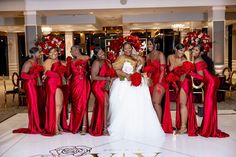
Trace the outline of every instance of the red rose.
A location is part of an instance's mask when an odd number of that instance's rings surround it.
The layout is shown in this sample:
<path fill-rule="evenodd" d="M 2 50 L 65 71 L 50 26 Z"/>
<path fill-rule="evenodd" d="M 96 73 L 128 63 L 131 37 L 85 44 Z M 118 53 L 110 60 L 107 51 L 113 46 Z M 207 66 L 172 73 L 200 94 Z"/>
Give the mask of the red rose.
<path fill-rule="evenodd" d="M 170 73 L 166 76 L 166 81 L 170 83 L 173 82 L 177 81 L 178 79 L 179 81 L 179 76 L 176 75 L 172 72 Z"/>
<path fill-rule="evenodd" d="M 182 70 L 184 71 L 185 74 L 191 73 L 189 72 L 194 71 L 194 69 L 195 69 L 193 64 L 191 62 L 187 61 L 185 61 L 182 66 Z"/>
<path fill-rule="evenodd" d="M 108 61 L 109 59 L 112 64 L 117 58 L 117 53 L 113 52 L 108 52 L 107 57 Z"/>
<path fill-rule="evenodd" d="M 182 68 L 182 66 L 177 66 L 179 67 L 174 68 L 174 74 L 177 74 L 175 75 L 180 76 L 184 74 L 184 72 Z"/>
<path fill-rule="evenodd" d="M 136 72 L 134 73 L 130 76 L 131 81 L 131 85 L 135 86 L 139 86 L 141 84 L 142 78 L 140 73 Z"/>

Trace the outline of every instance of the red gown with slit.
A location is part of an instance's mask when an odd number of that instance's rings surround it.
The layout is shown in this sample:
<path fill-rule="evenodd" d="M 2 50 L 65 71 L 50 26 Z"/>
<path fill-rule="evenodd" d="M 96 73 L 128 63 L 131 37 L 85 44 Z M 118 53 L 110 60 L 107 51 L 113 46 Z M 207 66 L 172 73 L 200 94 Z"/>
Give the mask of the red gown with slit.
<path fill-rule="evenodd" d="M 45 126 L 44 130 L 42 134 L 46 136 L 52 136 L 56 134 L 56 125 L 57 127 L 56 120 L 56 103 L 55 99 L 56 93 L 57 88 L 62 88 L 62 75 L 63 77 L 66 70 L 66 67 L 59 61 L 56 62 L 52 64 L 51 70 L 48 70 L 45 74 L 47 77 L 45 81 L 46 102 L 46 113 Z"/>
<path fill-rule="evenodd" d="M 38 109 L 38 96 L 37 85 L 38 77 L 40 77 L 39 70 L 37 69 L 43 69 L 42 66 L 41 66 L 36 63 L 34 63 L 32 67 L 30 69 L 28 73 L 23 72 L 21 73 L 21 77 L 24 81 L 24 88 L 25 90 L 28 103 L 28 128 L 21 128 L 14 130 L 13 129 L 13 133 L 23 133 L 34 134 L 41 133 L 40 120 Z"/>
<path fill-rule="evenodd" d="M 99 136 L 103 135 L 104 122 L 105 104 L 105 95 L 109 93 L 108 92 L 105 88 L 105 86 L 107 82 L 106 80 L 94 80 L 92 83 L 92 91 L 95 97 L 95 104 L 93 110 L 92 118 L 91 123 L 89 130 L 89 133 L 94 136 Z M 101 77 L 105 77 L 107 73 L 110 68 L 107 63 L 106 60 L 103 65 L 101 67 L 99 72 L 99 76 Z"/>
<path fill-rule="evenodd" d="M 148 75 L 149 75 L 152 82 L 151 86 L 149 87 L 151 95 L 152 95 L 154 91 L 158 93 L 160 93 L 160 91 L 153 90 L 155 89 L 155 86 L 160 86 L 164 88 L 165 90 L 165 102 L 163 110 L 162 121 L 161 120 L 162 127 L 165 133 L 172 133 L 173 131 L 171 115 L 170 108 L 170 101 L 169 88 L 169 84 L 165 81 L 165 77 L 166 73 L 165 74 L 166 65 L 164 64 L 160 64 L 160 61 L 156 60 L 153 61 L 149 60 L 148 61 L 146 67 L 144 70 L 144 72 L 146 68 L 147 74 Z M 164 75 L 160 81 L 160 76 L 162 72 L 163 71 L 164 71 Z"/>
<path fill-rule="evenodd" d="M 77 133 L 79 130 L 81 126 L 83 119 L 85 113 L 88 118 L 88 111 L 87 107 L 90 94 L 90 82 L 87 77 L 87 72 L 88 60 L 77 59 L 76 61 L 71 63 L 71 70 L 72 76 L 70 82 L 70 90 L 72 103 L 71 110 L 70 118 L 69 129 L 72 133 Z"/>
<path fill-rule="evenodd" d="M 187 102 L 186 104 L 188 113 L 187 116 L 187 125 L 188 135 L 191 136 L 197 136 L 197 129 L 198 129 L 196 117 L 195 109 L 194 105 L 192 101 L 192 81 L 190 75 L 186 74 L 182 74 L 185 75 L 184 79 L 179 81 L 179 92 L 177 93 L 176 108 L 176 128 L 179 129 L 181 128 L 181 122 L 180 105 L 180 92 L 181 88 L 183 89 L 185 93 L 187 98 Z M 176 69 L 181 67 L 176 67 L 173 69 L 174 71 L 176 70 L 179 71 Z"/>
<path fill-rule="evenodd" d="M 220 83 L 219 79 L 214 75 L 209 72 L 207 68 L 207 64 L 203 61 L 201 61 L 196 63 L 195 64 L 196 70 L 198 71 L 202 71 L 204 75 L 203 79 L 204 85 L 204 112 L 203 119 L 201 125 L 199 129 L 199 133 L 201 136 L 208 137 L 218 137 L 220 138 L 226 137 L 230 136 L 226 133 L 225 133 L 218 129 L 217 110 L 217 101 L 216 94 L 219 87 Z"/>

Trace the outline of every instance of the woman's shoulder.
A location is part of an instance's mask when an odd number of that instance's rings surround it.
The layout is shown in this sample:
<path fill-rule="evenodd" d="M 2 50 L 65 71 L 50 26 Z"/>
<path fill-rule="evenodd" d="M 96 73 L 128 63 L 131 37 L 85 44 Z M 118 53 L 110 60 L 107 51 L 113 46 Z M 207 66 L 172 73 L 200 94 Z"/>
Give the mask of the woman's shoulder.
<path fill-rule="evenodd" d="M 168 54 L 167 61 L 172 62 L 174 59 L 174 54 L 170 54 L 169 56 Z"/>

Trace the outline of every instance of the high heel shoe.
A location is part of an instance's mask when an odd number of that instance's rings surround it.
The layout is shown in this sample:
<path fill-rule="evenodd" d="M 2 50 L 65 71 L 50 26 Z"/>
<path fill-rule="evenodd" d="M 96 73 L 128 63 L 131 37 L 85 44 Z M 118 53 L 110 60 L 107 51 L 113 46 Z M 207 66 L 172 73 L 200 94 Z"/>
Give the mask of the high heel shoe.
<path fill-rule="evenodd" d="M 109 136 L 109 133 L 106 127 L 104 127 L 103 130 L 103 135 L 108 136 Z"/>
<path fill-rule="evenodd" d="M 82 131 L 79 133 L 82 135 L 86 135 L 87 131 L 87 126 L 82 126 Z"/>
<path fill-rule="evenodd" d="M 176 133 L 177 134 L 186 134 L 187 132 L 187 128 L 188 127 L 184 126 L 179 129 L 181 130 L 177 130 Z"/>

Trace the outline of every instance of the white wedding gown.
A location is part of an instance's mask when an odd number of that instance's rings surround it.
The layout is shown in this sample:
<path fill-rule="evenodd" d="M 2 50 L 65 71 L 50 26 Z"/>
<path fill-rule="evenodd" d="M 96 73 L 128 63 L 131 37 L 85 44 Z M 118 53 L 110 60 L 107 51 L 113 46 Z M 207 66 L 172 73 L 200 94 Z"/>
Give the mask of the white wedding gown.
<path fill-rule="evenodd" d="M 113 81 L 110 92 L 109 104 L 108 121 L 108 130 L 111 136 L 117 136 L 125 139 L 138 140 L 148 140 L 148 139 L 157 141 L 161 141 L 165 138 L 165 134 L 161 126 L 155 111 L 153 107 L 149 89 L 145 80 L 143 78 L 141 85 L 137 87 L 131 85 L 131 81 L 123 80 L 123 81 L 118 78 Z M 122 71 L 129 73 L 133 73 L 133 68 L 131 64 L 126 61 L 123 65 Z"/>

